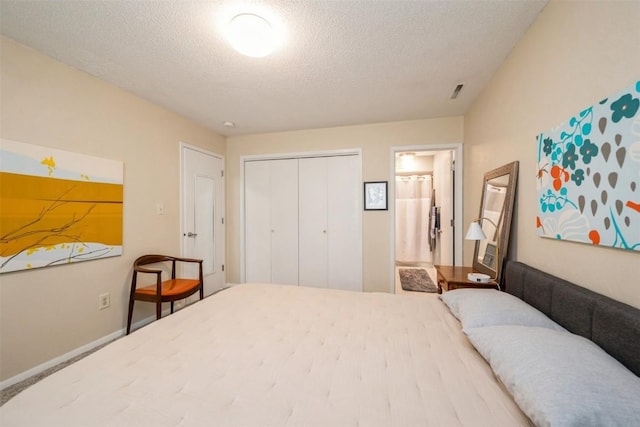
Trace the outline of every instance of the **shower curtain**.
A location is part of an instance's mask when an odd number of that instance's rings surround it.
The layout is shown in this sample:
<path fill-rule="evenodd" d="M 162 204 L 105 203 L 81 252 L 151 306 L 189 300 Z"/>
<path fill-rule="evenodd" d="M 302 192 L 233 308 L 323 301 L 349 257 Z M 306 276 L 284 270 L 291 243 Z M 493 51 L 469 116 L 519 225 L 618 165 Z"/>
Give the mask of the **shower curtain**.
<path fill-rule="evenodd" d="M 432 254 L 429 248 L 429 212 L 431 205 L 432 177 L 428 175 L 416 175 L 412 176 L 396 176 L 396 261 L 404 263 L 432 262 Z"/>

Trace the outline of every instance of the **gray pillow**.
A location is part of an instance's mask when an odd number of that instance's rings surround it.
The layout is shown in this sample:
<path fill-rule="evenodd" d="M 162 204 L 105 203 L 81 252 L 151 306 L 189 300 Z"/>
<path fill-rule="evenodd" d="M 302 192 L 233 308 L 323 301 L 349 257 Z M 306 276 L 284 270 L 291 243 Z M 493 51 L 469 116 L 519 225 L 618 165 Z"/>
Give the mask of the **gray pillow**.
<path fill-rule="evenodd" d="M 446 304 L 453 315 L 461 322 L 463 329 L 499 325 L 512 325 L 535 326 L 564 331 L 564 329 L 541 312 L 513 295 L 507 293 L 489 289 L 474 289 L 466 288 L 445 292 L 439 298 Z"/>
<path fill-rule="evenodd" d="M 580 336 L 565 332 L 543 328 L 509 325 L 470 329 L 465 331 L 471 342 L 489 363 L 497 376 L 510 392 L 521 409 L 537 426 L 640 426 L 640 379 L 594 343 Z"/>

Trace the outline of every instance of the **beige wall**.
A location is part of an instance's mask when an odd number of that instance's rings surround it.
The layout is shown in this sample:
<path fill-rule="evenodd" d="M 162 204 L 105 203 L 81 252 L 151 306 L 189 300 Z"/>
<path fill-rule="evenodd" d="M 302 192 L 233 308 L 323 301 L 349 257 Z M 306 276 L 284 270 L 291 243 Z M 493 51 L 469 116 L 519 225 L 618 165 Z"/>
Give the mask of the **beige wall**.
<path fill-rule="evenodd" d="M 126 325 L 126 310 L 132 260 L 141 254 L 152 252 L 179 253 L 179 142 L 186 142 L 225 155 L 225 138 L 179 116 L 3 37 L 1 41 L 1 124 L 0 137 L 4 138 L 117 160 L 124 162 L 124 256 L 63 266 L 2 274 L 0 290 L 0 379 L 4 380 L 44 362 L 113 333 Z M 110 292 L 111 308 L 98 311 L 98 294 Z M 164 202 L 166 210 L 164 217 L 156 215 L 156 202 Z M 151 314 L 150 310 L 136 310 L 136 321 Z"/>
<path fill-rule="evenodd" d="M 640 308 L 640 254 L 626 251 L 540 238 L 536 233 L 536 151 L 538 134 L 558 125 L 586 107 L 640 79 L 640 1 L 576 2 L 551 1 L 510 55 L 465 117 L 465 224 L 474 218 L 475 211 L 468 206 L 478 206 L 480 201 L 481 180 L 484 172 L 513 160 L 520 160 L 520 166 L 514 244 L 519 260 Z M 471 249 L 466 246 L 465 257 L 468 265 L 471 261 Z"/>
<path fill-rule="evenodd" d="M 240 166 L 241 156 L 276 153 L 293 153 L 353 148 L 362 150 L 362 181 L 391 181 L 392 146 L 447 144 L 461 143 L 463 135 L 462 128 L 462 117 L 447 118 L 376 124 L 234 137 L 227 139 L 227 240 L 228 280 L 237 283 L 240 279 Z M 363 282 L 365 291 L 375 291 L 388 292 L 390 288 L 391 248 L 391 216 L 390 211 L 363 212 Z"/>

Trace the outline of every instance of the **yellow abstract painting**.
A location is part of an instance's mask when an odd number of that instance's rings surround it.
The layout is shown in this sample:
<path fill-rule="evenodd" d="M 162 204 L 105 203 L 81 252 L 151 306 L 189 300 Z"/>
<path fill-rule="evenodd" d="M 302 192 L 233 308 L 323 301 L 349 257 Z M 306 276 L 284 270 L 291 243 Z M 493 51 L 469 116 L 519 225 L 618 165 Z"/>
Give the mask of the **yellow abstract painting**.
<path fill-rule="evenodd" d="M 2 139 L 0 144 L 0 273 L 65 264 L 122 255 L 123 196 L 123 166 L 122 162 Z"/>

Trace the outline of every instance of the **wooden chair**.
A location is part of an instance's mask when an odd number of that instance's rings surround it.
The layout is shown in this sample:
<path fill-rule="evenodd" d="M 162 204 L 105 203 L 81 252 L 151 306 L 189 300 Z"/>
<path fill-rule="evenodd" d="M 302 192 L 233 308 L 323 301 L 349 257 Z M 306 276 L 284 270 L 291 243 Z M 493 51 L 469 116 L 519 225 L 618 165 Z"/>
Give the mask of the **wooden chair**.
<path fill-rule="evenodd" d="M 199 291 L 201 301 L 204 297 L 203 280 L 203 260 L 198 259 L 182 258 L 163 255 L 145 255 L 138 258 L 134 261 L 128 314 L 127 335 L 130 333 L 134 304 L 135 300 L 151 302 L 155 302 L 156 306 L 156 319 L 160 319 L 161 315 L 161 306 L 163 302 L 171 302 L 171 313 L 174 313 L 174 301 L 183 299 Z M 195 263 L 199 263 L 199 279 L 184 279 L 176 278 L 176 262 Z M 171 279 L 162 281 L 162 270 L 142 267 L 151 264 L 161 263 L 163 262 L 171 262 L 172 266 L 171 271 Z M 156 284 L 149 286 L 137 288 L 137 277 L 138 273 L 148 273 L 156 275 Z"/>

